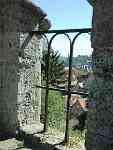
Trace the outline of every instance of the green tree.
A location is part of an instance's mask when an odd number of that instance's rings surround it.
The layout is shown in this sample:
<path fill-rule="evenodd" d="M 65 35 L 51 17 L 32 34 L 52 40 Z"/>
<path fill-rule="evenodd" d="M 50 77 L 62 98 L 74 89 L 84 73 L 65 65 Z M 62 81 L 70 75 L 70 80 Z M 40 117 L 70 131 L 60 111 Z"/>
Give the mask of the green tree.
<path fill-rule="evenodd" d="M 49 82 L 50 84 L 54 84 L 59 82 L 63 80 L 64 80 L 64 61 L 61 61 L 60 59 L 60 55 L 58 51 L 54 51 L 53 49 L 50 50 L 49 65 Z M 43 76 L 44 80 L 46 79 L 47 71 L 47 61 L 48 61 L 47 59 L 48 53 L 47 51 L 43 51 L 42 71 Z"/>

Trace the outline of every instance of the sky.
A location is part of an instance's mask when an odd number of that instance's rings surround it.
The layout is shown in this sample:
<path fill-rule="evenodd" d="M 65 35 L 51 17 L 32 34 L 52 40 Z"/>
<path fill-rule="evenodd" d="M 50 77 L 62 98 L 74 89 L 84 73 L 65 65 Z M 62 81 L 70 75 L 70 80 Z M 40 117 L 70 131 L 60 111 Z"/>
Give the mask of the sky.
<path fill-rule="evenodd" d="M 50 20 L 52 25 L 51 29 L 69 29 L 74 28 L 72 29 L 79 28 L 87 28 L 91 27 L 92 13 L 92 7 L 88 4 L 87 0 L 32 0 L 35 4 L 42 8 L 47 14 L 49 19 Z M 86 34 L 82 34 L 77 40 L 74 47 L 74 56 L 77 55 L 90 55 L 92 50 L 91 47 L 90 39 L 90 35 Z M 60 51 L 61 55 L 66 56 L 68 55 L 69 51 L 69 46 L 68 42 L 64 36 L 58 36 L 53 42 L 52 47 L 53 45 L 53 48 Z M 69 35 L 72 37 L 73 39 L 73 35 Z"/>

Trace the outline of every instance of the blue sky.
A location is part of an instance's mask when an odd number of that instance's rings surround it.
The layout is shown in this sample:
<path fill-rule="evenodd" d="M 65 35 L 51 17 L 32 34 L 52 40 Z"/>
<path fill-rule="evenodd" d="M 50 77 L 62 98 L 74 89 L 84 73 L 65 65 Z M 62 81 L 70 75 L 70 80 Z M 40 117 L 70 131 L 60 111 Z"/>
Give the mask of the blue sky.
<path fill-rule="evenodd" d="M 86 28 L 91 27 L 92 9 L 92 7 L 88 4 L 87 0 L 32 0 L 35 4 L 39 6 L 48 14 L 48 18 L 50 19 L 52 24 L 52 28 L 50 29 L 59 29 L 76 28 Z M 90 54 L 91 52 L 86 51 L 90 49 L 91 49 L 90 42 L 90 38 L 88 35 L 84 35 L 80 37 L 78 41 L 77 39 L 76 45 L 76 48 L 74 49 L 81 49 L 80 55 L 81 54 Z M 53 44 L 53 47 L 56 47 L 56 49 L 62 49 L 62 52 L 60 52 L 64 55 L 67 55 L 68 53 L 69 52 L 65 53 L 65 51 L 68 51 L 68 45 L 66 46 L 65 41 L 67 41 L 63 39 L 63 37 L 59 38 L 57 38 Z M 84 51 L 84 52 L 81 51 L 85 50 Z M 78 53 L 77 54 L 78 56 Z"/>

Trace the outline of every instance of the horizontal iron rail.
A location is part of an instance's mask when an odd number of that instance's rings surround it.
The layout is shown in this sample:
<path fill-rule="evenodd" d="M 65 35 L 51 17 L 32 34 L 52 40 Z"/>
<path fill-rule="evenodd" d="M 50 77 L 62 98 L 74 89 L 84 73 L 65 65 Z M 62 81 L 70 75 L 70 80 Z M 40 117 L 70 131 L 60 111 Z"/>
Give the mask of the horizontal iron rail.
<path fill-rule="evenodd" d="M 68 90 L 63 89 L 61 88 L 49 87 L 49 90 L 57 91 L 62 92 L 67 95 L 69 94 Z M 71 94 L 77 94 L 83 96 L 88 96 L 88 93 L 81 92 L 75 91 L 70 91 Z M 46 89 L 48 87 L 44 86 L 35 85 L 33 88 L 39 88 Z"/>
<path fill-rule="evenodd" d="M 82 28 L 80 29 L 68 29 L 58 30 L 54 30 L 42 31 L 34 30 L 31 32 L 32 34 L 37 33 L 35 34 L 39 33 L 37 34 L 43 34 L 48 33 L 46 34 L 53 33 L 57 33 L 61 34 L 68 33 L 73 33 L 77 32 L 82 33 L 86 33 L 91 32 L 91 28 Z"/>

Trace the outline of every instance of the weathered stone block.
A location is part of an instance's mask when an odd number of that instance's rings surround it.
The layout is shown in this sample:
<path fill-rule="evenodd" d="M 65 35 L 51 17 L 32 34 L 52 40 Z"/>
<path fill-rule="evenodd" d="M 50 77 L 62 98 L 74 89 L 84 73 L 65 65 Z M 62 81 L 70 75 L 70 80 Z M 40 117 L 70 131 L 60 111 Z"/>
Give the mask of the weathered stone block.
<path fill-rule="evenodd" d="M 41 54 L 40 45 L 40 36 L 35 35 L 33 36 L 29 36 L 28 33 L 36 29 L 40 29 L 41 20 L 46 20 L 44 26 L 46 31 L 50 26 L 49 21 L 45 19 L 46 14 L 38 7 L 37 7 L 32 3 L 26 0 L 1 0 L 0 3 L 0 121 L 0 134 L 10 133 L 14 133 L 19 126 L 17 116 L 18 118 L 17 106 L 20 101 L 23 103 L 25 99 L 25 106 L 19 107 L 24 113 L 24 116 L 22 116 L 25 120 L 27 116 L 29 120 L 32 116 L 31 122 L 35 114 L 34 105 L 35 103 L 39 109 L 37 111 L 40 117 L 40 90 L 34 92 L 34 89 L 32 89 L 33 81 L 38 84 L 42 83 L 40 78 L 41 68 L 40 61 L 39 59 Z M 29 108 L 29 102 L 33 104 Z M 27 110 L 26 113 L 24 110 L 27 106 Z M 34 79 L 39 77 L 39 79 Z M 27 112 L 30 110 L 30 113 Z"/>

